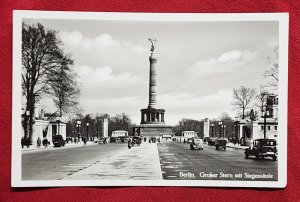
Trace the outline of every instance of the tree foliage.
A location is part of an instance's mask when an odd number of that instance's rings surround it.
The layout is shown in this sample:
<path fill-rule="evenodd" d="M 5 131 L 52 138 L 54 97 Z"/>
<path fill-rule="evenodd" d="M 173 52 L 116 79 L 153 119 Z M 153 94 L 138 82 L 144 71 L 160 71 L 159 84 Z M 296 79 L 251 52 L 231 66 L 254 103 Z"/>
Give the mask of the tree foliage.
<path fill-rule="evenodd" d="M 84 116 L 78 116 L 78 117 L 71 120 L 67 123 L 67 135 L 70 136 L 77 136 L 77 132 L 76 123 L 79 119 L 81 121 L 80 134 L 83 136 L 87 136 L 87 125 L 85 124 L 89 123 L 89 136 L 92 137 L 96 137 L 103 136 L 102 131 L 102 122 L 104 119 L 108 119 L 108 135 L 111 136 L 112 132 L 112 131 L 119 130 L 123 130 L 128 131 L 129 135 L 132 134 L 134 125 L 131 119 L 128 115 L 124 113 L 115 115 L 116 116 L 110 116 L 109 114 L 105 113 L 98 113 L 94 116 L 93 114 L 87 114 Z"/>

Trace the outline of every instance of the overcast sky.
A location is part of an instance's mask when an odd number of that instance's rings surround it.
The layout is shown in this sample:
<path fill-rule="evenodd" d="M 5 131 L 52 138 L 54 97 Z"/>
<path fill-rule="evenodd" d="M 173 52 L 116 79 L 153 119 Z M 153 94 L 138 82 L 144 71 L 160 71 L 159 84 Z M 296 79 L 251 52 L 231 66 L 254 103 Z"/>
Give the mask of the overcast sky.
<path fill-rule="evenodd" d="M 165 110 L 165 118 L 166 124 L 175 125 L 181 118 L 190 118 L 200 120 L 204 118 L 216 118 L 223 112 L 229 113 L 233 118 L 236 114 L 231 104 L 232 100 L 232 90 L 242 85 L 255 88 L 267 82 L 262 74 L 269 68 L 266 61 L 267 56 L 272 56 L 274 47 L 278 44 L 278 22 L 167 22 L 109 21 L 50 20 L 26 19 L 25 22 L 30 24 L 40 22 L 47 28 L 51 28 L 57 30 L 67 52 L 71 53 L 75 61 L 74 70 L 80 75 L 81 91 L 80 102 L 86 113 L 108 113 L 112 115 L 123 113 L 129 114 L 136 124 L 140 124 L 140 109 L 148 107 L 149 62 L 150 44 L 147 37 L 157 34 L 157 79 L 158 105 Z M 43 106 L 50 111 L 52 106 Z"/>

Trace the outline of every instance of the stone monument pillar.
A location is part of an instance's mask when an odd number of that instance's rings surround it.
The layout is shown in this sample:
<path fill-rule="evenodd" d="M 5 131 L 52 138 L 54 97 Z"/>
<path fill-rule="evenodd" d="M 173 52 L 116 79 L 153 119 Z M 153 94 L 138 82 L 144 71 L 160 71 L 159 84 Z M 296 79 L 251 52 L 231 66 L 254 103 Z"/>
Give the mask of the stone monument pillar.
<path fill-rule="evenodd" d="M 209 120 L 210 119 L 206 118 L 204 120 L 204 128 L 203 129 L 204 137 L 209 137 L 209 131 L 210 127 Z"/>
<path fill-rule="evenodd" d="M 108 119 L 103 119 L 102 124 L 102 137 L 106 137 L 104 138 L 108 137 Z"/>
<path fill-rule="evenodd" d="M 156 89 L 157 83 L 156 77 L 157 75 L 156 71 L 157 65 L 157 57 L 155 56 L 155 52 L 156 38 L 147 38 L 151 42 L 151 46 L 149 60 L 150 64 L 149 85 L 149 99 L 148 108 L 141 109 L 141 124 L 133 128 L 133 135 L 161 138 L 165 136 L 172 136 L 172 127 L 165 125 L 164 115 L 165 111 L 164 109 L 160 109 L 158 106 L 156 98 L 157 98 L 157 93 Z"/>
<path fill-rule="evenodd" d="M 152 52 L 149 58 L 150 66 L 150 71 L 149 88 L 149 103 L 148 108 L 157 108 L 157 103 L 156 98 L 157 94 L 156 89 L 156 67 L 157 59 L 154 55 L 154 52 Z"/>

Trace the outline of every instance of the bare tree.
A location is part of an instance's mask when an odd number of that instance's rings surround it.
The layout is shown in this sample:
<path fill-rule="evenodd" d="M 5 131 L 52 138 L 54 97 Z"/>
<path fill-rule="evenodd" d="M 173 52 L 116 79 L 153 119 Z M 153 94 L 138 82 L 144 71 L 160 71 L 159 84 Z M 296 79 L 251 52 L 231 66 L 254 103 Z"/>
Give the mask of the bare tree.
<path fill-rule="evenodd" d="M 274 52 L 273 56 L 267 57 L 267 62 L 270 66 L 270 69 L 265 72 L 264 75 L 264 76 L 269 78 L 271 79 L 271 83 L 270 81 L 269 86 L 275 88 L 273 89 L 277 89 L 279 80 L 279 46 L 276 46 L 273 51 Z"/>
<path fill-rule="evenodd" d="M 43 25 L 39 23 L 31 26 L 24 23 L 22 25 L 22 92 L 25 97 L 26 101 L 26 108 L 25 110 L 30 112 L 29 117 L 25 116 L 24 122 L 26 123 L 24 128 L 25 134 L 25 139 L 32 141 L 34 105 L 39 99 L 42 94 L 49 88 L 49 79 L 48 75 L 52 73 L 57 72 L 57 69 L 63 64 L 72 64 L 73 62 L 69 57 L 69 56 L 65 54 L 60 46 L 62 45 L 61 41 L 57 37 L 57 32 L 53 30 L 45 29 Z"/>
<path fill-rule="evenodd" d="M 232 104 L 233 104 L 233 106 L 240 110 L 242 110 L 242 117 L 244 120 L 245 116 L 245 110 L 249 108 L 255 97 L 256 93 L 256 91 L 252 88 L 248 88 L 244 86 L 242 86 L 238 89 L 233 89 L 233 96 L 234 100 Z"/>

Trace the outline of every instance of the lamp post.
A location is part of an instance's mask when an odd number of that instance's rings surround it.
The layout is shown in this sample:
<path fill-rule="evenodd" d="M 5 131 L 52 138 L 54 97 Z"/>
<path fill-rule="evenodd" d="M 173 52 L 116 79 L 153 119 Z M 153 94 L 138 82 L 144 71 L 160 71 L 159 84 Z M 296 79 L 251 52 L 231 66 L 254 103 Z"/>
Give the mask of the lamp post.
<path fill-rule="evenodd" d="M 226 130 L 226 125 L 224 125 L 222 126 L 223 130 L 223 137 L 224 139 L 226 132 L 225 134 Z"/>
<path fill-rule="evenodd" d="M 221 120 L 219 123 L 218 121 L 219 129 L 219 133 L 221 137 L 222 134 L 222 124 L 223 124 Z"/>
<path fill-rule="evenodd" d="M 240 120 L 240 117 L 239 116 L 235 117 L 236 122 L 235 120 L 235 132 L 236 140 L 240 139 L 239 138 L 239 129 L 238 125 Z"/>
<path fill-rule="evenodd" d="M 89 133 L 88 135 L 89 131 L 89 123 L 86 123 L 87 129 L 87 141 L 89 141 Z"/>
<path fill-rule="evenodd" d="M 269 110 L 268 112 L 266 105 L 264 108 L 264 116 L 263 114 L 264 122 L 264 139 L 267 139 L 266 131 L 266 127 L 267 125 L 266 120 L 269 115 Z"/>
<path fill-rule="evenodd" d="M 214 133 L 213 128 L 214 130 L 214 124 L 212 122 L 211 127 L 211 136 L 214 137 Z"/>
<path fill-rule="evenodd" d="M 78 139 L 79 141 L 80 136 L 79 127 L 80 129 L 81 121 L 78 120 L 77 123 L 77 127 Z"/>
<path fill-rule="evenodd" d="M 269 115 L 269 112 L 267 106 L 267 101 L 263 107 L 263 111 L 262 109 L 263 115 L 262 117 L 264 118 L 264 139 L 265 139 L 267 138 L 266 133 L 266 124 L 267 126 L 266 120 Z M 269 95 L 265 93 L 264 92 L 263 96 L 266 96 L 266 100 L 268 100 Z"/>

